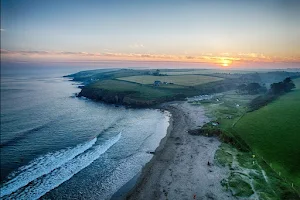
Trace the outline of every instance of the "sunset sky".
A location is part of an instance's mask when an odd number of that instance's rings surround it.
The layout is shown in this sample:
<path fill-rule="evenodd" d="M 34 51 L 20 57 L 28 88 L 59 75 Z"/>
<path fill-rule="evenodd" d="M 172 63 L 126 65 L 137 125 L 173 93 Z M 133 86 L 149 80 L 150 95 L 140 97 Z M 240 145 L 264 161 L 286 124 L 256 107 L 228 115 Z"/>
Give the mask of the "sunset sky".
<path fill-rule="evenodd" d="M 1 62 L 29 62 L 52 63 L 79 63 L 124 62 L 148 62 L 154 64 L 161 62 L 186 63 L 200 64 L 198 66 L 219 66 L 228 67 L 253 66 L 258 67 L 273 66 L 300 67 L 300 0 L 222 0 L 218 1 L 198 0 L 157 0 L 139 0 L 135 1 L 113 0 L 98 1 L 94 0 L 74 0 L 70 1 L 62 0 L 23 0 L 17 1 L 1 0 Z"/>

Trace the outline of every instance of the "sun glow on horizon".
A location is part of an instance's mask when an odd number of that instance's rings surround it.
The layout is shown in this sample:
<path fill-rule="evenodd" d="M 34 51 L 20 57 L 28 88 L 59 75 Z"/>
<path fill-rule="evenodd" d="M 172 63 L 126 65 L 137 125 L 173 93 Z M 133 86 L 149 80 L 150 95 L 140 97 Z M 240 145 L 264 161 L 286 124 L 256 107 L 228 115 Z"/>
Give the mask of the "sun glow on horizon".
<path fill-rule="evenodd" d="M 127 53 L 109 52 L 90 52 L 70 51 L 72 52 L 64 51 L 54 51 L 44 50 L 40 51 L 20 50 L 7 50 L 0 48 L 1 56 L 1 62 L 28 62 L 51 63 L 95 63 L 93 64 L 104 62 L 141 62 L 162 63 L 169 62 L 185 64 L 193 64 L 211 66 L 215 67 L 217 66 L 225 69 L 238 67 L 242 65 L 244 66 L 263 65 L 267 66 L 282 64 L 291 66 L 292 68 L 297 67 L 297 64 L 300 63 L 300 56 L 275 56 L 250 52 L 251 53 L 214 53 L 216 54 L 208 53 L 204 53 L 192 56 L 184 55 L 160 54 Z"/>
<path fill-rule="evenodd" d="M 221 62 L 221 64 L 223 67 L 227 67 L 232 64 L 232 61 L 230 60 L 222 59 Z"/>

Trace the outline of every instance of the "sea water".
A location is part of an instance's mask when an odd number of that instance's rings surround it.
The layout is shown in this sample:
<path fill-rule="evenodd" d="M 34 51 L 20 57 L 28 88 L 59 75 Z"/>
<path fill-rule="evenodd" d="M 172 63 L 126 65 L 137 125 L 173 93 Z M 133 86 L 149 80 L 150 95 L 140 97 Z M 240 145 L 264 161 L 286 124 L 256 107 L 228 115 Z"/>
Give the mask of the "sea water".
<path fill-rule="evenodd" d="M 0 199 L 36 199 L 40 198 L 65 199 L 91 198 L 96 199 L 108 199 L 121 187 L 136 175 L 153 156 L 148 151 L 154 151 L 165 134 L 169 123 L 169 113 L 151 109 L 131 109 L 104 104 L 75 96 L 79 91 L 78 84 L 62 76 L 79 71 L 79 68 L 32 68 L 10 69 L 8 65 L 5 70 L 1 71 L 1 176 Z"/>

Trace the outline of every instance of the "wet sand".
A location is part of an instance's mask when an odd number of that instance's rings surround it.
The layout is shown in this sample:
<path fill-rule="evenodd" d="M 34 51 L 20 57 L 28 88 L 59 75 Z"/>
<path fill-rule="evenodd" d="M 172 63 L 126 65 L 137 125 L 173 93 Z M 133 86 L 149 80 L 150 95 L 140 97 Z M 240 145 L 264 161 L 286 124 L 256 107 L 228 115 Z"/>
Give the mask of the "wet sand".
<path fill-rule="evenodd" d="M 225 191 L 221 186 L 220 181 L 228 176 L 229 172 L 228 169 L 219 167 L 214 164 L 214 155 L 220 144 L 217 138 L 209 138 L 201 136 L 193 136 L 188 134 L 188 130 L 201 126 L 210 120 L 205 115 L 203 108 L 199 106 L 193 106 L 185 102 L 174 102 L 161 105 L 161 108 L 169 111 L 172 115 L 167 135 L 161 142 L 159 147 L 156 149 L 155 154 L 151 161 L 143 168 L 141 175 L 133 189 L 128 193 L 126 199 L 135 200 L 145 200 L 168 199 L 172 200 L 197 199 L 235 199 L 230 193 Z M 211 164 L 207 165 L 209 161 Z"/>

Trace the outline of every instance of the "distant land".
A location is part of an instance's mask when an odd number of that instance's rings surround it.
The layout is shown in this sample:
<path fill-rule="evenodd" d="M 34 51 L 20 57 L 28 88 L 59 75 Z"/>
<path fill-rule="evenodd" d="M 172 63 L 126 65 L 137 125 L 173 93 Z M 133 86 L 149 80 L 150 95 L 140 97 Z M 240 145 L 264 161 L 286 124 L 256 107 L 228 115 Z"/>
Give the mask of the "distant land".
<path fill-rule="evenodd" d="M 75 81 L 82 82 L 84 86 L 78 96 L 83 96 L 97 101 L 101 101 L 106 103 L 123 105 L 135 107 L 147 107 L 156 105 L 165 102 L 177 100 L 182 100 L 186 98 L 203 94 L 210 94 L 222 92 L 234 89 L 240 84 L 245 83 L 257 82 L 261 84 L 270 85 L 271 83 L 280 81 L 287 77 L 295 77 L 300 75 L 300 72 L 278 71 L 272 71 L 268 72 L 264 71 L 254 72 L 255 71 L 232 70 L 210 70 L 204 69 L 200 70 L 190 69 L 162 69 L 156 70 L 110 69 L 94 70 L 84 71 L 66 76 Z"/>

